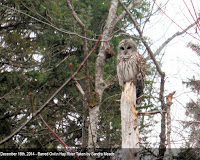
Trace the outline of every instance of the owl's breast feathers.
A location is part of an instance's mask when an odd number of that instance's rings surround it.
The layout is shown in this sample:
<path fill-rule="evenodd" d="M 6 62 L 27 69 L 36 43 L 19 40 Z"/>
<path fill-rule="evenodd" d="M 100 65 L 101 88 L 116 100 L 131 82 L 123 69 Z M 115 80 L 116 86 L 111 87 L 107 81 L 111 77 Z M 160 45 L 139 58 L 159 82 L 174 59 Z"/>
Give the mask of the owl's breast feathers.
<path fill-rule="evenodd" d="M 131 66 L 132 69 L 135 69 L 135 68 L 132 68 L 133 67 L 137 67 L 136 68 L 136 72 L 139 73 L 141 73 L 144 78 L 145 74 L 145 63 L 143 57 L 137 52 L 132 53 L 134 54 L 128 55 L 118 55 L 117 60 L 117 64 L 122 63 L 128 63 L 130 66 L 130 64 L 133 66 Z"/>
<path fill-rule="evenodd" d="M 144 86 L 145 72 L 145 63 L 143 58 L 139 53 L 135 52 L 133 54 L 129 55 L 118 55 L 117 61 L 118 65 L 117 64 L 118 76 L 120 84 L 121 85 L 123 86 L 123 83 L 130 81 L 132 81 L 136 86 L 136 90 L 137 98 L 141 96 L 143 93 Z M 136 103 L 139 104 L 140 104 L 141 100 L 139 98 Z"/>

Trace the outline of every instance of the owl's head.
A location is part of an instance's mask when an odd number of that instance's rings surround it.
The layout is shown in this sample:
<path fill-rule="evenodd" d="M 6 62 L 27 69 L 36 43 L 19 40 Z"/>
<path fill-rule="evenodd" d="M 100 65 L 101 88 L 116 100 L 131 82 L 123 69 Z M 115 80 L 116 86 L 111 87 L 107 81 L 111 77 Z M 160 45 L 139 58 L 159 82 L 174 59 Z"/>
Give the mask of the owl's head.
<path fill-rule="evenodd" d="M 135 52 L 137 52 L 137 47 L 136 43 L 132 40 L 128 39 L 125 39 L 121 41 L 118 46 L 118 54 L 121 55 L 130 55 L 134 53 Z"/>

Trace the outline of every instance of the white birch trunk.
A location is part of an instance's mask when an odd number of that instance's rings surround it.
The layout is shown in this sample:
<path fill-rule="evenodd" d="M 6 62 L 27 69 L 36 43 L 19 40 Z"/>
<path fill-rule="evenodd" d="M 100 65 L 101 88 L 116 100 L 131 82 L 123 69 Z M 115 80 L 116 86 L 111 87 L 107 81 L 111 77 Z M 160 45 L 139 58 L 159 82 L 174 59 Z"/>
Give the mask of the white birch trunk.
<path fill-rule="evenodd" d="M 124 86 L 124 91 L 122 92 L 121 101 L 121 113 L 122 141 L 122 159 L 125 160 L 130 160 L 130 159 L 134 160 L 138 160 L 139 158 L 139 152 L 138 154 L 139 146 L 139 138 L 138 121 L 138 117 L 136 109 L 136 86 L 131 82 L 126 82 L 126 83 Z"/>
<path fill-rule="evenodd" d="M 90 121 L 88 131 L 89 132 L 88 135 L 89 135 L 88 138 L 88 148 L 90 149 L 94 148 L 92 149 L 98 148 L 97 143 L 96 145 L 97 139 L 97 127 L 99 112 L 99 107 L 95 107 L 93 108 L 89 108 L 89 123 Z M 90 150 L 93 151 L 95 150 Z"/>
<path fill-rule="evenodd" d="M 101 103 L 103 93 L 105 89 L 106 89 L 108 85 L 104 80 L 103 75 L 104 71 L 104 67 L 106 58 L 105 54 L 105 50 L 110 47 L 110 41 L 113 35 L 113 30 L 115 26 L 126 14 L 126 12 L 124 11 L 118 16 L 117 17 L 118 0 L 110 0 L 110 6 L 108 16 L 104 27 L 102 36 L 102 40 L 98 56 L 96 60 L 95 75 L 95 90 L 99 95 L 100 101 Z M 98 119 L 99 114 L 100 102 L 99 105 L 89 109 L 89 118 L 88 139 L 88 148 L 91 150 L 95 150 L 93 149 L 98 148 L 97 139 L 97 133 L 98 127 L 97 129 Z M 134 5 L 135 4 L 134 1 L 129 4 L 128 9 L 131 9 Z M 96 159 L 93 157 L 88 157 L 88 159 Z"/>
<path fill-rule="evenodd" d="M 100 101 L 101 103 L 102 96 L 104 91 L 106 87 L 106 85 L 103 78 L 104 69 L 105 59 L 106 61 L 105 52 L 106 48 L 109 48 L 110 46 L 110 41 L 105 41 L 111 39 L 114 26 L 114 22 L 116 18 L 117 8 L 118 4 L 118 0 L 111 0 L 111 3 L 108 16 L 106 22 L 102 36 L 102 40 L 99 53 L 97 59 L 96 58 L 95 79 L 95 90 L 99 95 Z M 100 104 L 90 109 L 89 110 L 89 118 L 88 139 L 88 148 L 92 149 L 98 148 L 97 139 L 97 132 L 98 128 L 97 128 Z M 87 158 L 91 159 L 93 158 L 89 157 Z"/>

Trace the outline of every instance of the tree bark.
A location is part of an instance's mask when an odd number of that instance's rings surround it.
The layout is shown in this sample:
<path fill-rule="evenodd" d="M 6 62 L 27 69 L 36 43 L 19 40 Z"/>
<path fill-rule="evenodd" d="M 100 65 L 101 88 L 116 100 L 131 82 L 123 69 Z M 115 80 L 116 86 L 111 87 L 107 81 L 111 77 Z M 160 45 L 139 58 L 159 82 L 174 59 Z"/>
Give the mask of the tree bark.
<path fill-rule="evenodd" d="M 171 136 L 170 138 L 171 134 L 171 105 L 173 104 L 172 101 L 173 95 L 174 95 L 176 91 L 175 91 L 171 93 L 167 96 L 166 100 L 167 102 L 166 106 L 167 120 L 167 140 L 168 148 L 169 158 L 167 159 L 171 160 L 173 159 L 173 155 L 171 147 Z"/>
<path fill-rule="evenodd" d="M 121 113 L 122 141 L 122 159 L 124 160 L 128 160 L 132 159 L 137 160 L 139 159 L 139 152 L 138 154 L 139 146 L 139 138 L 138 121 L 138 117 L 136 109 L 136 86 L 131 82 L 126 82 L 126 83 L 124 87 L 124 91 L 122 92 L 121 101 Z"/>
<path fill-rule="evenodd" d="M 103 77 L 105 60 L 106 60 L 105 53 L 104 55 L 106 48 L 110 48 L 110 42 L 109 40 L 111 39 L 114 26 L 114 21 L 116 17 L 117 8 L 118 4 L 118 0 L 112 0 L 108 15 L 102 36 L 102 40 L 99 53 L 97 59 L 96 58 L 96 63 L 95 72 L 96 70 L 95 79 L 95 91 L 98 93 L 100 101 L 101 103 L 102 96 L 104 91 L 107 86 L 107 85 L 104 81 Z M 99 114 L 100 102 L 98 105 L 92 108 L 89 108 L 89 121 L 88 140 L 88 148 L 92 148 L 94 149 L 98 147 L 97 142 L 97 132 L 98 118 Z"/>
<path fill-rule="evenodd" d="M 161 129 L 160 138 L 159 153 L 158 158 L 159 160 L 163 160 L 166 150 L 166 144 L 165 146 L 166 140 L 166 105 L 164 101 L 164 90 L 165 78 L 165 74 L 163 71 L 163 75 L 161 75 L 160 91 L 160 97 L 159 97 L 161 104 L 161 109 L 164 111 L 162 115 L 161 116 Z"/>
<path fill-rule="evenodd" d="M 89 76 L 89 67 L 88 60 L 87 60 L 84 65 L 84 69 L 86 77 L 85 82 L 84 80 L 85 86 L 85 94 L 83 96 L 83 115 L 82 122 L 83 120 L 82 129 L 82 148 L 85 149 L 87 145 L 86 134 L 87 134 L 86 130 L 86 119 L 87 115 L 86 113 L 88 106 L 88 99 L 90 91 Z M 78 16 L 72 7 L 70 1 L 68 0 L 66 0 L 66 3 L 69 10 L 73 17 L 78 23 L 80 26 L 82 31 L 81 34 L 83 37 L 87 37 L 86 36 L 86 29 L 85 25 Z M 83 38 L 83 47 L 84 57 L 87 57 L 88 54 L 87 41 L 85 38 Z"/>

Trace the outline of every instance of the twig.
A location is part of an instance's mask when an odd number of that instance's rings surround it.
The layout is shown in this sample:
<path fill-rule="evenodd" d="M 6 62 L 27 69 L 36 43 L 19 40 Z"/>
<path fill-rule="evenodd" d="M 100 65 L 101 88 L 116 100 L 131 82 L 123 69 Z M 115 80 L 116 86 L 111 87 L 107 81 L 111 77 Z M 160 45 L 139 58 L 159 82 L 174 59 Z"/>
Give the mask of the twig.
<path fill-rule="evenodd" d="M 34 108 L 33 99 L 32 92 L 29 92 L 30 100 L 31 107 L 31 111 L 32 117 L 34 112 Z"/>
<path fill-rule="evenodd" d="M 138 112 L 138 115 L 150 114 L 154 114 L 161 113 L 159 114 L 166 113 L 166 111 L 160 110 L 156 111 L 152 111 L 148 112 Z"/>
<path fill-rule="evenodd" d="M 73 79 L 75 82 L 75 84 L 78 89 L 83 96 L 85 96 L 85 93 L 81 86 L 75 78 Z"/>
<path fill-rule="evenodd" d="M 24 127 L 36 116 L 51 102 L 49 101 L 52 101 L 55 96 L 68 84 L 79 72 L 80 71 L 87 60 L 92 54 L 95 50 L 99 44 L 101 39 L 101 35 L 99 35 L 98 40 L 95 44 L 95 45 L 88 55 L 87 56 L 83 61 L 75 73 L 60 87 L 47 101 L 43 104 L 41 108 L 36 111 L 33 115 L 34 116 L 30 116 L 30 118 L 25 122 L 17 129 L 11 134 L 7 137 L 1 141 L 0 140 L 0 145 L 3 144 L 9 140 L 15 135 Z"/>
<path fill-rule="evenodd" d="M 186 123 L 191 123 L 192 124 L 193 123 L 200 124 L 200 121 L 180 121 Z"/>
<path fill-rule="evenodd" d="M 22 87 L 25 83 L 25 82 L 21 85 L 16 87 L 1 97 L 0 96 L 0 100 L 3 99 L 10 94 L 14 93 L 14 92 Z"/>
<path fill-rule="evenodd" d="M 161 52 L 163 48 L 167 46 L 168 43 L 172 41 L 172 40 L 178 36 L 179 36 L 185 33 L 185 31 L 186 31 L 193 27 L 196 23 L 194 23 L 188 26 L 188 27 L 184 29 L 185 30 L 181 32 L 179 31 L 177 32 L 166 40 L 159 48 L 155 51 L 154 56 L 156 56 Z M 145 58 L 148 59 L 148 58 L 149 57 Z"/>
<path fill-rule="evenodd" d="M 51 130 L 51 128 L 46 122 L 40 114 L 39 115 L 39 116 L 42 121 L 47 127 L 56 137 L 61 143 L 73 153 L 75 153 L 76 158 L 79 160 L 80 160 L 76 153 L 67 145 L 65 143 L 53 130 L 52 128 Z"/>
<path fill-rule="evenodd" d="M 115 38 L 122 36 L 127 36 L 137 40 L 140 40 L 140 38 L 135 36 L 128 33 L 120 33 L 117 35 L 112 36 Z"/>
<path fill-rule="evenodd" d="M 70 12 L 74 18 L 79 24 L 83 31 L 84 29 L 85 31 L 85 26 L 78 16 L 77 15 L 75 11 L 73 9 L 70 2 L 68 1 L 70 0 L 66 0 L 66 2 L 67 6 L 70 11 Z"/>
<path fill-rule="evenodd" d="M 115 19 L 114 24 L 114 26 L 126 15 L 126 11 L 124 11 Z M 141 2 L 141 0 L 137 1 L 133 0 L 132 1 L 127 8 L 128 8 L 129 11 L 134 5 L 135 5 Z"/>
<path fill-rule="evenodd" d="M 51 128 L 46 122 L 40 114 L 39 115 L 39 116 L 42 121 L 47 127 L 57 138 L 66 148 L 70 149 L 70 147 L 64 143 L 64 142 L 53 130 L 52 128 L 51 130 Z"/>
<path fill-rule="evenodd" d="M 147 97 L 147 95 L 144 95 L 144 94 L 140 96 L 135 99 L 138 100 L 142 98 L 143 97 Z"/>

